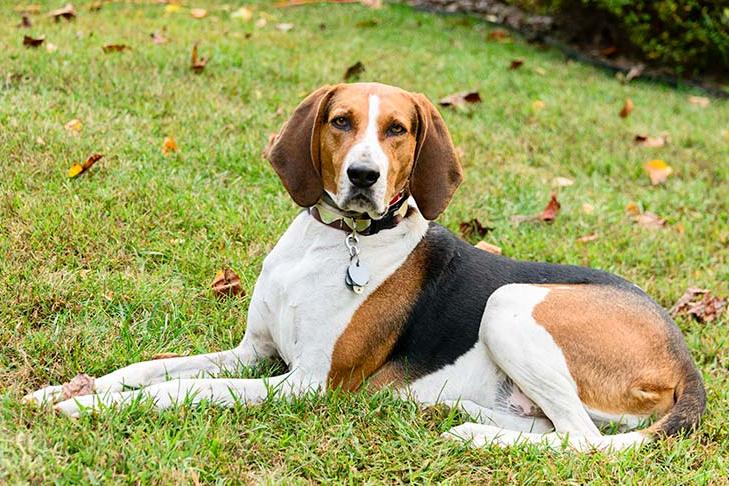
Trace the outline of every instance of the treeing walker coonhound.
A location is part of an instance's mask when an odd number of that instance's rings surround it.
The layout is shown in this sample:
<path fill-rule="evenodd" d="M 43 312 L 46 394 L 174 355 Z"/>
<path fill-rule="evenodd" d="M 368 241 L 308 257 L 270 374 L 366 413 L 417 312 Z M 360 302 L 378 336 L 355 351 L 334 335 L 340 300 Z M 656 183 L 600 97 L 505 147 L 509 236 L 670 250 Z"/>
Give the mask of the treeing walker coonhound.
<path fill-rule="evenodd" d="M 127 403 L 136 397 L 150 397 L 160 410 L 185 400 L 209 400 L 223 405 L 260 403 L 273 393 L 286 397 L 334 388 L 389 387 L 421 404 L 444 403 L 464 409 L 475 420 L 452 428 L 445 436 L 470 441 L 473 445 L 535 443 L 580 450 L 625 448 L 696 427 L 706 405 L 704 386 L 681 334 L 665 311 L 634 285 L 614 275 L 582 267 L 516 261 L 476 249 L 432 221 L 443 212 L 462 179 L 462 170 L 444 120 L 425 96 L 377 83 L 324 86 L 306 97 L 270 144 L 265 154 L 295 202 L 306 209 L 299 214 L 265 260 L 250 302 L 246 334 L 238 347 L 229 351 L 135 363 L 95 380 L 93 394 L 64 400 L 61 386 L 46 387 L 25 397 L 32 402 L 55 401 L 57 409 L 71 416 L 104 405 Z M 287 373 L 265 379 L 213 378 L 217 373 L 278 356 L 288 365 Z M 603 436 L 597 425 L 618 421 L 622 433 Z M 646 419 L 657 418 L 651 426 L 635 431 Z"/>

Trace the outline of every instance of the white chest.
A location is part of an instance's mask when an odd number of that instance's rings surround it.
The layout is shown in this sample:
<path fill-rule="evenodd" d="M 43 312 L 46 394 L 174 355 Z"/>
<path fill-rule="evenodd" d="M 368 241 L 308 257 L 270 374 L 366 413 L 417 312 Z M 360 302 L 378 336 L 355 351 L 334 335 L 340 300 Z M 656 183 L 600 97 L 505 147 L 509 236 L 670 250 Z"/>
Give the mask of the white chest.
<path fill-rule="evenodd" d="M 408 218 L 395 228 L 370 236 L 360 238 L 361 262 L 369 269 L 370 281 L 362 294 L 356 294 L 345 286 L 345 273 L 350 260 L 345 243 L 345 233 L 323 225 L 304 212 L 297 217 L 266 259 L 253 296 L 249 325 L 265 325 L 279 354 L 291 368 L 300 367 L 311 373 L 328 373 L 331 363 L 331 355 L 336 341 L 348 324 L 356 310 L 378 286 L 402 264 L 427 231 L 427 222 L 419 214 Z M 261 321 L 256 323 L 250 322 L 251 317 Z"/>

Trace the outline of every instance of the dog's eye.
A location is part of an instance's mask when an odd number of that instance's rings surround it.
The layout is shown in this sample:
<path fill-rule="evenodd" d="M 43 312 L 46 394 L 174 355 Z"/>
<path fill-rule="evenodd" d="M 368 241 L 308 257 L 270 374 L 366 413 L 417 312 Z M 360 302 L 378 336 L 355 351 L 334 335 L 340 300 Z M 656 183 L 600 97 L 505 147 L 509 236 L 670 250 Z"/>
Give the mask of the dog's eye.
<path fill-rule="evenodd" d="M 396 123 L 392 125 L 387 129 L 387 135 L 392 136 L 397 136 L 406 133 L 406 129 L 401 125 L 397 123 Z"/>
<path fill-rule="evenodd" d="M 348 131 L 351 127 L 351 125 L 350 121 L 347 117 L 343 116 L 339 116 L 334 118 L 331 122 L 332 125 L 336 128 L 344 131 Z"/>

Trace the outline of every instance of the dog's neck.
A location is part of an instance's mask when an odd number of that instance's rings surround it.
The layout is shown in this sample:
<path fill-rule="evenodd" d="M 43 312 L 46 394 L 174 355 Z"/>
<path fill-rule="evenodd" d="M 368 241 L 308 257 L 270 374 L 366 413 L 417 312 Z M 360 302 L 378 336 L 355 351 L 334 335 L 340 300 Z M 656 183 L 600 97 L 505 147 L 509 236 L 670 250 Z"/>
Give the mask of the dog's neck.
<path fill-rule="evenodd" d="M 393 228 L 399 224 L 408 214 L 411 209 L 407 203 L 409 195 L 403 191 L 394 198 L 382 218 L 376 219 L 371 218 L 367 213 L 357 213 L 345 211 L 338 208 L 328 195 L 324 195 L 315 206 L 309 208 L 309 214 L 315 219 L 323 224 L 348 233 L 356 232 L 358 234 L 365 236 L 373 235 L 381 231 Z"/>

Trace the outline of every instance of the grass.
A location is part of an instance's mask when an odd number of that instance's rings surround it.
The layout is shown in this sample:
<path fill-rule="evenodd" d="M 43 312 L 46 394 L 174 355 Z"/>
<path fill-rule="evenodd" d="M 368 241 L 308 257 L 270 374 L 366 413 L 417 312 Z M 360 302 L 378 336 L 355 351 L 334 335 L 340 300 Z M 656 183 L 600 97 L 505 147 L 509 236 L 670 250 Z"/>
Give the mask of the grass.
<path fill-rule="evenodd" d="M 347 66 L 359 60 L 367 67 L 362 79 L 394 84 L 438 98 L 464 89 L 479 88 L 485 102 L 461 111 L 443 111 L 455 142 L 462 151 L 467 179 L 440 222 L 456 232 L 461 221 L 476 217 L 495 228 L 486 238 L 512 257 L 587 265 L 614 271 L 638 283 L 667 308 L 690 286 L 706 287 L 725 297 L 729 291 L 729 138 L 729 103 L 715 100 L 705 109 L 687 103 L 688 92 L 640 82 L 623 85 L 598 70 L 566 61 L 558 52 L 515 42 L 487 42 L 488 26 L 462 17 L 431 16 L 397 4 L 376 11 L 353 5 L 275 9 L 264 3 L 255 6 L 255 16 L 269 19 L 265 28 L 230 18 L 222 3 L 200 0 L 191 6 L 209 8 L 209 17 L 195 21 L 186 10 L 168 14 L 155 2 L 114 2 L 93 13 L 77 2 L 78 18 L 71 24 L 33 15 L 30 31 L 13 28 L 19 19 L 9 1 L 0 6 L 0 155 L 0 483 L 399 482 L 722 483 L 729 477 L 729 369 L 727 316 L 706 325 L 683 317 L 677 321 L 705 378 L 710 404 L 700 431 L 685 439 L 671 439 L 622 455 L 550 453 L 533 448 L 475 450 L 439 439 L 439 433 L 466 418 L 440 407 L 422 410 L 387 393 L 330 394 L 249 408 L 183 407 L 156 414 L 146 403 L 74 421 L 19 403 L 25 393 L 83 372 L 98 376 L 163 351 L 190 354 L 233 347 L 244 335 L 248 297 L 217 301 L 208 290 L 215 272 L 226 264 L 236 269 L 249 296 L 262 261 L 297 211 L 260 153 L 265 141 L 304 95 L 321 84 L 339 81 Z M 563 209 L 553 225 L 510 222 L 511 215 L 537 213 L 546 205 L 555 176 L 573 178 L 575 185 L 558 190 Z M 667 228 L 653 231 L 634 224 L 623 209 L 630 201 L 667 219 Z M 675 169 L 665 186 L 651 187 L 641 165 L 654 157 L 666 160 Z M 669 133 L 671 144 L 655 150 L 633 145 L 635 133 Z M 97 151 L 106 156 L 87 173 L 69 180 L 67 167 Z M 199 76 L 188 69 L 191 46 L 198 41 L 210 64 Z M 53 53 L 21 46 L 23 33 L 44 36 L 59 48 Z M 166 158 L 160 151 L 164 136 L 175 136 L 181 152 Z M 127 43 L 132 51 L 104 55 L 102 44 Z M 627 120 L 616 116 L 628 96 L 637 107 Z M 83 121 L 80 136 L 69 135 L 63 125 L 73 118 Z M 165 29 L 168 44 L 153 45 L 148 34 Z M 279 21 L 296 24 L 289 33 L 273 28 Z M 519 70 L 506 69 L 514 57 L 526 60 Z M 578 244 L 577 237 L 597 232 L 597 240 Z M 43 13 L 61 4 L 41 2 Z"/>

